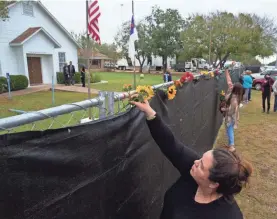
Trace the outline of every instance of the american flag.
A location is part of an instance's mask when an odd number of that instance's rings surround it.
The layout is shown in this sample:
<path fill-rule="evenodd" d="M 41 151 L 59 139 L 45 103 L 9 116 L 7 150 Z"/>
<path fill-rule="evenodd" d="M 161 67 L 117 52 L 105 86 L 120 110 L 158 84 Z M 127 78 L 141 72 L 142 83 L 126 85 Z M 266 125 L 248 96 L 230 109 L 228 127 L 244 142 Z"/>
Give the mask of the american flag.
<path fill-rule="evenodd" d="M 100 16 L 101 15 L 99 6 L 98 1 L 98 0 L 92 0 L 88 1 L 88 33 L 91 37 L 93 39 L 99 44 L 101 44 L 100 36 L 99 25 L 98 20 Z"/>

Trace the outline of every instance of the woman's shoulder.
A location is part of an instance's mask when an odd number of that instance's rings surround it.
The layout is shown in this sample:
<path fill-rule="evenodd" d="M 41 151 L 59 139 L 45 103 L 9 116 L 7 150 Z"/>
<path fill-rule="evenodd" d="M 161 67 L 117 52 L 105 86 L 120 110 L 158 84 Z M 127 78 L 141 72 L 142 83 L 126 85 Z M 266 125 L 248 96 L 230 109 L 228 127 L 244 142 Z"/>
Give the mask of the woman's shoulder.
<path fill-rule="evenodd" d="M 217 212 L 221 212 L 222 216 L 222 218 L 227 219 L 243 219 L 243 215 L 236 201 L 233 197 L 229 199 L 222 197 L 219 206 L 221 206 L 219 211 Z"/>

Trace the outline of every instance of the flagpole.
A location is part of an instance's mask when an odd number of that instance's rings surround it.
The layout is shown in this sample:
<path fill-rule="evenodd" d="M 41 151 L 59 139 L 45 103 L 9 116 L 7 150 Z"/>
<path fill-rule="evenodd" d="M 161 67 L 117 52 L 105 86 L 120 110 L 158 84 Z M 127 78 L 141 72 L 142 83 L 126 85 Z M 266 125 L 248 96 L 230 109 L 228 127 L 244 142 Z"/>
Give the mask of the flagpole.
<path fill-rule="evenodd" d="M 90 75 L 90 55 L 89 50 L 91 49 L 89 43 L 90 45 L 89 41 L 88 24 L 89 23 L 88 18 L 88 0 L 86 0 L 86 22 L 87 38 L 87 61 L 88 77 L 88 98 L 90 101 L 91 97 L 91 92 Z M 92 111 L 90 106 L 88 110 L 88 113 L 89 119 L 92 119 Z"/>
<path fill-rule="evenodd" d="M 136 60 L 135 62 L 136 58 L 134 54 L 134 64 L 133 62 L 134 67 L 133 71 L 134 83 L 134 89 L 136 89 Z M 132 14 L 134 18 L 134 0 L 132 0 Z"/>

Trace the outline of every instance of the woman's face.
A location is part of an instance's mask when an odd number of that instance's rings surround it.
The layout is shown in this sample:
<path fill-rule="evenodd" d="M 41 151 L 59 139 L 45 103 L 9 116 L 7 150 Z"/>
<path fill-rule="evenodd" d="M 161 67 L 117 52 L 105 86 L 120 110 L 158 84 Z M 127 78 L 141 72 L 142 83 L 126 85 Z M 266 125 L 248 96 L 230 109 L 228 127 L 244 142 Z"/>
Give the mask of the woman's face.
<path fill-rule="evenodd" d="M 192 176 L 199 186 L 204 187 L 210 187 L 211 189 L 211 184 L 215 184 L 209 180 L 209 172 L 210 170 L 213 166 L 214 160 L 212 150 L 210 150 L 203 154 L 202 158 L 199 160 L 195 160 L 190 172 L 191 176 Z"/>

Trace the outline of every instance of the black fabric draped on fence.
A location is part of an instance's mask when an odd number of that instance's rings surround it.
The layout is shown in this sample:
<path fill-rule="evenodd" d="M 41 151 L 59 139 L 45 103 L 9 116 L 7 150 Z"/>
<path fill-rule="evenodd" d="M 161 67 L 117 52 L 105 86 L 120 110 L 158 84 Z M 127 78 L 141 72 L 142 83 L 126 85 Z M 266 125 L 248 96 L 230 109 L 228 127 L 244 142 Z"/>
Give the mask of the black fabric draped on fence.
<path fill-rule="evenodd" d="M 118 116 L 97 122 L 73 127 L 54 130 L 25 132 L 0 136 L 0 212 L 1 218 L 9 219 L 13 218 L 20 219 L 89 219 L 128 218 L 136 219 L 149 218 L 154 219 L 159 217 L 161 210 L 165 191 L 178 179 L 179 175 L 172 165 L 164 157 L 151 137 L 143 114 L 134 108 L 127 112 Z M 222 117 L 218 109 L 218 82 L 214 79 L 186 84 L 180 89 L 175 99 L 171 101 L 165 100 L 162 93 L 153 98 L 151 104 L 164 119 L 181 141 L 201 153 L 211 148 L 213 144 L 222 121 Z"/>

